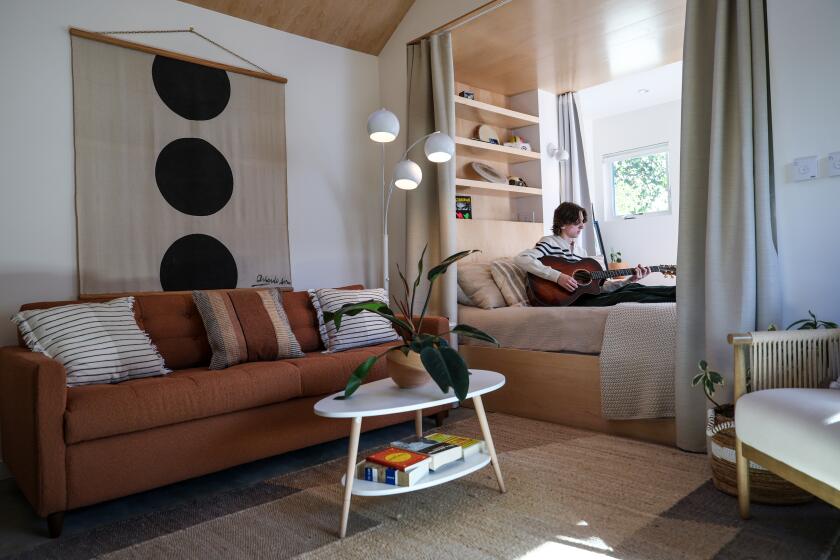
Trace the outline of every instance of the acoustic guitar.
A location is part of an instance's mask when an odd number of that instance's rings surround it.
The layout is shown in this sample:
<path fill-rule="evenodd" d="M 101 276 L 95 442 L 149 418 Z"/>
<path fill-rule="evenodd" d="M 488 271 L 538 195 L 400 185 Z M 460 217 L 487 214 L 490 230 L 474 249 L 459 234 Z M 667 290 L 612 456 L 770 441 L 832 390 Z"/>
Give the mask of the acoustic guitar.
<path fill-rule="evenodd" d="M 541 278 L 529 273 L 527 277 L 527 295 L 532 306 L 567 306 L 571 304 L 584 294 L 599 295 L 602 284 L 608 279 L 623 276 L 629 276 L 635 273 L 635 268 L 618 269 L 604 271 L 599 262 L 591 258 L 584 258 L 577 262 L 570 262 L 558 257 L 547 256 L 539 259 L 542 264 L 574 278 L 578 284 L 578 288 L 573 292 L 569 292 L 554 282 Z M 676 276 L 676 265 L 657 265 L 649 267 L 651 272 L 661 272 L 667 276 Z"/>

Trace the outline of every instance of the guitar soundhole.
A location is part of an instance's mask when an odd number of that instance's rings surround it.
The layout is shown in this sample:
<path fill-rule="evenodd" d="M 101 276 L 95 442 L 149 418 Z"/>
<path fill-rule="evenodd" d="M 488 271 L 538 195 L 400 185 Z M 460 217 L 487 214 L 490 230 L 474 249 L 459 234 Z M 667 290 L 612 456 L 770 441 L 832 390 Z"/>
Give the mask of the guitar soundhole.
<path fill-rule="evenodd" d="M 589 284 L 592 280 L 590 272 L 582 269 L 574 271 L 573 276 L 575 280 L 579 286 L 583 286 Z"/>

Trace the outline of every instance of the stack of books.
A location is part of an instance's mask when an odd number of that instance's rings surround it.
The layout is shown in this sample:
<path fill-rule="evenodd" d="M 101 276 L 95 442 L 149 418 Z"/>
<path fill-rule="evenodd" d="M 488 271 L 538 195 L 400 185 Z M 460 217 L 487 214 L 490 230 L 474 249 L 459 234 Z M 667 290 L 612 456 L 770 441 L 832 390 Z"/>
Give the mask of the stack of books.
<path fill-rule="evenodd" d="M 435 433 L 421 438 L 416 437 L 403 441 L 392 442 L 390 447 L 369 456 L 363 461 L 357 464 L 356 475 L 359 479 L 406 487 L 415 485 L 431 471 L 436 471 L 457 461 L 462 460 L 480 452 L 486 453 L 486 443 L 481 440 L 446 434 Z"/>

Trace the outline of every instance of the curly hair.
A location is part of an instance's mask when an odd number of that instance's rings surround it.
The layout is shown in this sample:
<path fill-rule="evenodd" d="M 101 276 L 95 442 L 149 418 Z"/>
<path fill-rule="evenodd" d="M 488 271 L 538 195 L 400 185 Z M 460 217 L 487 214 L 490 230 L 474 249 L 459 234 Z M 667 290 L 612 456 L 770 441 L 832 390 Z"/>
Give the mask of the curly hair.
<path fill-rule="evenodd" d="M 587 210 L 580 206 L 571 202 L 563 202 L 554 211 L 552 231 L 554 235 L 560 235 L 561 229 L 564 225 L 576 224 L 580 220 L 585 224 L 588 220 L 588 215 Z"/>

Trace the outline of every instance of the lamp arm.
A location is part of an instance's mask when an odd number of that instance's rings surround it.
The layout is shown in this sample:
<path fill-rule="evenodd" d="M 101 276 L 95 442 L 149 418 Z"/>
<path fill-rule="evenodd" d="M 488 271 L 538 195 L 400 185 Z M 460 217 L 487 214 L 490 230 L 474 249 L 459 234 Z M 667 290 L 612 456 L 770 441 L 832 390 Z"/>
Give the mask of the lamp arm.
<path fill-rule="evenodd" d="M 409 152 L 420 142 L 428 138 L 440 131 L 434 131 L 434 132 L 427 134 L 416 140 L 407 148 L 403 154 L 401 159 L 406 159 Z"/>

